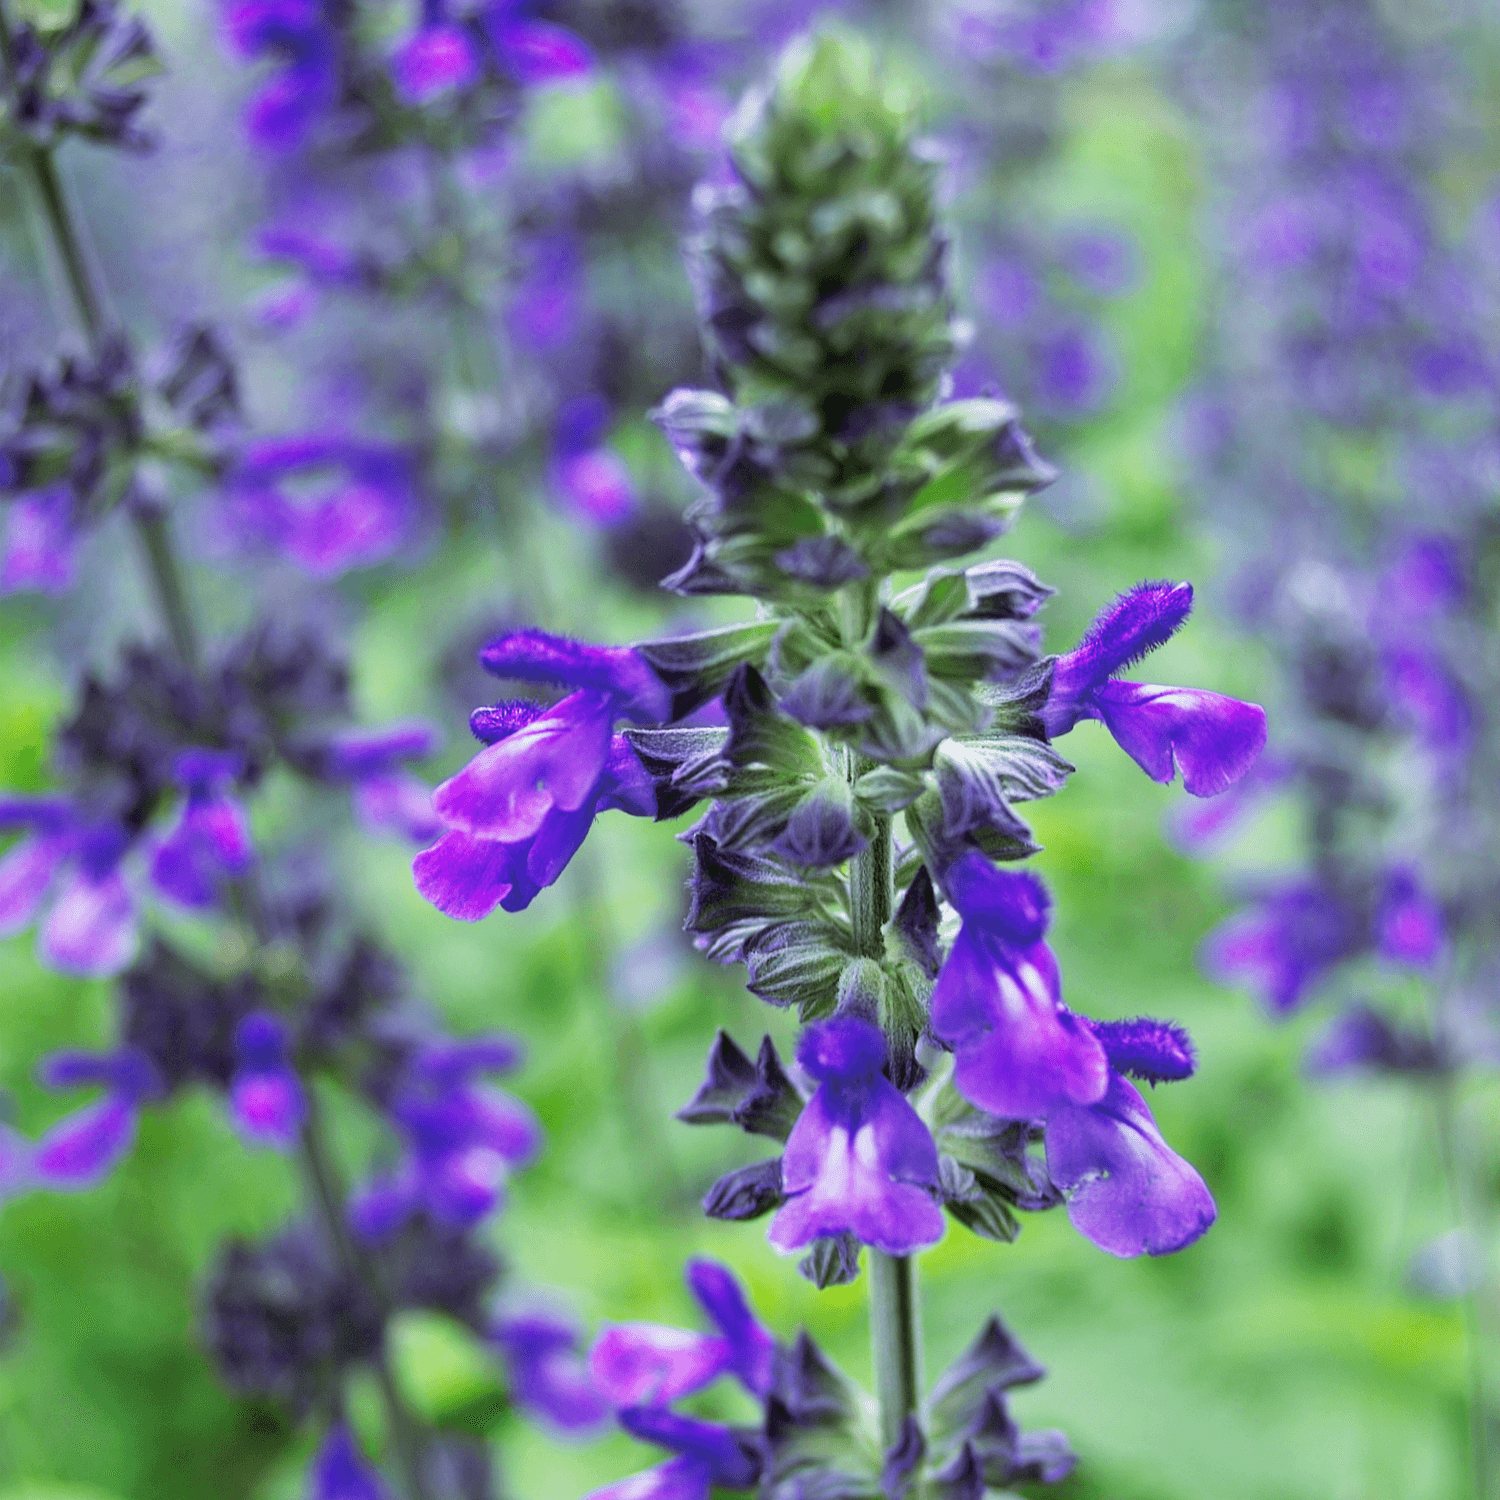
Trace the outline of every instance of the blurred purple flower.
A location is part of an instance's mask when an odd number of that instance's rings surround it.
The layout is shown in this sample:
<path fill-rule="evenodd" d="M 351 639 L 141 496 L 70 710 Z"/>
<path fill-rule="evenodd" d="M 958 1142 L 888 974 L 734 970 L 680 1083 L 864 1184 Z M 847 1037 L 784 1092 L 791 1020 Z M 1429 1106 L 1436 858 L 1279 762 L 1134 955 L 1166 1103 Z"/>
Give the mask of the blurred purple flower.
<path fill-rule="evenodd" d="M 338 38 L 319 0 L 231 0 L 224 13 L 232 45 L 247 59 L 271 58 L 274 68 L 252 96 L 247 123 L 253 140 L 266 149 L 283 153 L 302 145 L 316 120 L 336 102 L 338 93 Z"/>
<path fill-rule="evenodd" d="M 1361 925 L 1341 900 L 1323 886 L 1308 880 L 1273 893 L 1227 920 L 1206 940 L 1203 956 L 1204 969 L 1219 982 L 1248 986 L 1269 1010 L 1280 1016 L 1298 1008 L 1308 992 L 1329 970 L 1362 947 Z"/>
<path fill-rule="evenodd" d="M 406 542 L 414 526 L 417 502 L 410 457 L 398 448 L 341 438 L 305 436 L 261 440 L 246 447 L 226 487 L 224 528 L 241 543 L 278 550 L 311 576 L 327 578 L 386 560 Z"/>
<path fill-rule="evenodd" d="M 507 1369 L 511 1396 L 517 1405 L 569 1437 L 591 1433 L 609 1415 L 608 1403 L 590 1379 L 589 1367 L 580 1353 L 578 1329 L 568 1321 L 546 1313 L 533 1312 L 500 1318 L 491 1327 L 490 1338 L 498 1346 Z"/>
<path fill-rule="evenodd" d="M 236 1067 L 228 1088 L 231 1119 L 249 1141 L 289 1151 L 295 1144 L 307 1111 L 303 1085 L 289 1060 L 289 1039 L 284 1021 L 269 1012 L 257 1011 L 242 1018 L 235 1032 Z"/>
<path fill-rule="evenodd" d="M 1376 947 L 1383 957 L 1415 968 L 1430 969 L 1441 956 L 1444 945 L 1444 924 L 1441 908 L 1412 870 L 1403 868 L 1390 871 L 1376 909 L 1375 922 Z"/>
<path fill-rule="evenodd" d="M 42 914 L 37 943 L 37 956 L 45 966 L 86 977 L 109 977 L 128 967 L 138 947 L 138 913 L 136 903 L 120 873 L 119 864 L 129 845 L 129 835 L 117 823 L 91 821 L 69 800 L 59 796 L 7 796 L 0 799 L 0 828 L 20 826 L 31 831 L 0 859 L 0 936 L 9 936 L 31 925 Z"/>
<path fill-rule="evenodd" d="M 658 1408 L 633 1406 L 618 1413 L 619 1424 L 635 1438 L 667 1449 L 677 1455 L 665 1463 L 592 1492 L 585 1500 L 708 1500 L 712 1489 L 751 1490 L 760 1478 L 762 1462 L 754 1442 L 719 1424 L 705 1422 Z"/>
<path fill-rule="evenodd" d="M 428 722 L 413 720 L 372 728 L 345 729 L 297 744 L 289 754 L 296 768 L 321 781 L 350 785 L 355 813 L 365 829 L 373 834 L 403 837 L 417 843 L 428 843 L 444 829 L 432 805 L 432 789 L 402 766 L 406 761 L 424 759 L 434 752 L 442 739 L 437 728 Z"/>
<path fill-rule="evenodd" d="M 387 1500 L 387 1491 L 377 1470 L 366 1462 L 345 1422 L 337 1419 L 330 1427 L 314 1459 L 309 1474 L 308 1500 Z"/>
<path fill-rule="evenodd" d="M 61 1051 L 45 1059 L 39 1069 L 41 1083 L 51 1089 L 103 1087 L 105 1094 L 54 1124 L 28 1149 L 24 1177 L 26 1185 L 53 1191 L 78 1191 L 96 1186 L 128 1153 L 135 1139 L 140 1106 L 160 1093 L 159 1077 L 145 1054 L 129 1046 L 109 1055 Z"/>
<path fill-rule="evenodd" d="M 463 27 L 450 23 L 440 22 L 425 26 L 399 46 L 391 60 L 391 74 L 398 95 L 408 104 L 424 105 L 443 95 L 468 87 L 480 76 L 480 58 L 472 40 Z"/>
<path fill-rule="evenodd" d="M 519 1048 L 507 1038 L 497 1036 L 429 1043 L 416 1051 L 382 1103 L 385 1112 L 404 1144 L 404 1154 L 396 1169 L 359 1191 L 350 1206 L 350 1222 L 363 1239 L 379 1241 L 393 1232 L 421 1210 L 439 1223 L 463 1229 L 499 1208 L 509 1172 L 531 1159 L 540 1145 L 540 1132 L 532 1112 L 507 1093 L 473 1082 L 476 1074 L 509 1070 L 519 1061 Z"/>
<path fill-rule="evenodd" d="M 245 808 L 227 790 L 244 769 L 243 757 L 235 753 L 196 749 L 179 753 L 174 766 L 175 780 L 186 790 L 186 798 L 176 825 L 157 842 L 151 858 L 151 879 L 157 890 L 174 902 L 193 909 L 206 909 L 219 903 L 225 882 L 247 870 L 255 858 Z"/>
<path fill-rule="evenodd" d="M 0 593 L 38 592 L 50 595 L 61 594 L 71 587 L 76 573 L 77 532 L 75 519 L 76 505 L 73 493 L 66 485 L 59 485 L 20 495 L 10 501 L 6 515 L 3 549 L 0 553 Z"/>

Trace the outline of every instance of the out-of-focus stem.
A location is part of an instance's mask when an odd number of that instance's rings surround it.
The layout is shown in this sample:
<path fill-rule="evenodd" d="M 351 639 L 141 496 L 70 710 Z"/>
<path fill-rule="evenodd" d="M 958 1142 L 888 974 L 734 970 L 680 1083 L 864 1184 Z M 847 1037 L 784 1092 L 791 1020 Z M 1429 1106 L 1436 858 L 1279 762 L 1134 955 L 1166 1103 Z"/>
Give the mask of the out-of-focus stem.
<path fill-rule="evenodd" d="M 103 289 L 95 281 L 84 248 L 84 243 L 51 149 L 22 140 L 16 154 L 32 196 L 47 244 L 51 249 L 72 320 L 94 354 L 101 350 L 111 322 Z M 172 545 L 167 517 L 159 510 L 144 506 L 135 508 L 133 518 L 154 596 L 173 643 L 184 664 L 193 667 L 197 661 L 196 635 L 183 579 Z M 14 46 L 9 20 L 0 0 L 0 60 L 8 80 L 14 76 Z"/>
<path fill-rule="evenodd" d="M 1465 1281 L 1461 1302 L 1467 1359 L 1468 1407 L 1474 1500 L 1493 1500 L 1489 1436 L 1489 1417 L 1477 1289 L 1468 1284 L 1469 1267 L 1460 1265 Z M 1438 1147 L 1453 1219 L 1461 1238 L 1461 1249 L 1466 1253 L 1470 1242 L 1468 1209 L 1456 1144 L 1452 1080 L 1442 1079 L 1435 1088 L 1434 1095 Z"/>
<path fill-rule="evenodd" d="M 342 1210 L 344 1195 L 324 1139 L 316 1099 L 309 1088 L 307 1113 L 299 1139 L 300 1156 L 322 1227 L 346 1271 L 373 1291 L 381 1310 L 383 1323 L 390 1318 L 391 1302 L 377 1269 L 349 1231 Z M 408 1500 L 428 1500 L 422 1470 L 423 1439 L 418 1424 L 406 1408 L 395 1383 L 383 1341 L 373 1365 L 388 1417 L 391 1437 Z"/>

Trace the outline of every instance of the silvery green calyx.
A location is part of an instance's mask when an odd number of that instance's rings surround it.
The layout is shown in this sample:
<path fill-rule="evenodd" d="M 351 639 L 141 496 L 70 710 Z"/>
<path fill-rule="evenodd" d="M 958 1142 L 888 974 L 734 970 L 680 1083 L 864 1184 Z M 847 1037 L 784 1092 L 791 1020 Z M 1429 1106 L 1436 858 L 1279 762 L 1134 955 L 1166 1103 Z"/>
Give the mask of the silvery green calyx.
<path fill-rule="evenodd" d="M 961 1427 L 978 1423 L 1010 1457 L 988 1461 L 980 1437 L 949 1442 L 937 1389 L 924 1408 L 913 1256 L 942 1238 L 949 1218 L 994 1241 L 1014 1239 L 1023 1213 L 1065 1205 L 1076 1228 L 1115 1256 L 1175 1252 L 1203 1235 L 1216 1214 L 1207 1185 L 1164 1141 L 1135 1083 L 1186 1079 L 1195 1067 L 1190 1040 L 1167 1021 L 1090 1021 L 1063 1004 L 1060 969 L 1046 941 L 1051 899 L 1036 875 L 1005 868 L 1039 851 L 1017 807 L 1060 790 L 1073 770 L 1055 744 L 1085 718 L 1098 721 L 1152 779 L 1215 795 L 1243 776 L 1264 743 L 1263 711 L 1211 692 L 1126 680 L 1122 673 L 1173 636 L 1193 606 L 1186 583 L 1143 582 L 1106 607 L 1073 651 L 1044 657 L 1036 614 L 1052 591 L 1021 564 L 984 555 L 1026 496 L 1052 478 L 1004 401 L 943 399 L 961 340 L 947 281 L 936 156 L 919 142 L 915 108 L 860 41 L 831 32 L 795 43 L 729 128 L 729 172 L 698 194 L 700 225 L 689 252 L 716 390 L 673 393 L 657 416 L 702 490 L 690 512 L 699 546 L 667 586 L 683 593 L 749 595 L 755 618 L 693 635 L 606 648 L 523 629 L 490 643 L 480 660 L 496 677 L 568 690 L 548 707 L 504 700 L 471 720 L 485 748 L 433 796 L 446 833 L 416 860 L 418 889 L 462 920 L 527 905 L 556 880 L 602 811 L 696 822 L 678 834 L 694 853 L 687 926 L 708 958 L 746 965 L 750 990 L 806 1023 L 790 1060 L 765 1042 L 754 1062 L 721 1032 L 702 1089 L 678 1116 L 691 1124 L 733 1123 L 781 1150 L 717 1182 L 704 1203 L 712 1218 L 770 1217 L 768 1239 L 821 1287 L 869 1272 L 879 1418 L 862 1488 L 820 1488 L 844 1462 L 812 1457 L 791 1476 L 774 1447 L 787 1428 L 769 1402 L 765 1433 L 711 1431 L 667 1409 L 690 1385 L 671 1373 L 617 1398 L 626 1429 L 678 1455 L 621 1496 L 705 1495 L 711 1485 L 783 1497 L 831 1493 L 973 1497 L 1021 1475 L 1014 1426 L 981 1385 Z M 1071 1462 L 1062 1448 L 1025 1475 L 1059 1478 Z"/>

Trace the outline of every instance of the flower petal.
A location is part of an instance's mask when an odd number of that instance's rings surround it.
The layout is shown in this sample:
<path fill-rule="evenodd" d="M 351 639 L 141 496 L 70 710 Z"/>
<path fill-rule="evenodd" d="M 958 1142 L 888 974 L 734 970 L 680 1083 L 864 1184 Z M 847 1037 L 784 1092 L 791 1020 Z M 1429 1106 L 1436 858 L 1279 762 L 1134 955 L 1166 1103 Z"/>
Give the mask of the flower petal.
<path fill-rule="evenodd" d="M 0 937 L 9 936 L 25 928 L 34 920 L 42 902 L 69 850 L 70 840 L 35 835 L 18 843 L 0 859 Z"/>
<path fill-rule="evenodd" d="M 607 1326 L 596 1340 L 589 1354 L 589 1368 L 595 1385 L 613 1405 L 663 1405 L 705 1387 L 732 1367 L 735 1353 L 727 1339 L 660 1325 L 634 1323 Z"/>
<path fill-rule="evenodd" d="M 474 922 L 490 914 L 512 891 L 517 882 L 514 846 L 453 831 L 416 856 L 413 866 L 416 888 L 422 896 L 450 918 Z"/>
<path fill-rule="evenodd" d="M 128 1152 L 135 1138 L 138 1113 L 136 1103 L 118 1094 L 109 1094 L 59 1121 L 37 1141 L 31 1155 L 31 1175 L 43 1186 L 58 1191 L 82 1190 L 95 1186 Z"/>
<path fill-rule="evenodd" d="M 1101 1248 L 1120 1257 L 1166 1254 L 1183 1248 L 1205 1234 L 1217 1215 L 1213 1199 L 1199 1174 L 1167 1146 L 1138 1091 L 1122 1077 L 1113 1076 L 1107 1095 L 1096 1105 L 1058 1109 L 1047 1119 L 1046 1157 L 1049 1174 L 1066 1197 L 1069 1217 L 1076 1229 Z"/>
<path fill-rule="evenodd" d="M 96 879 L 77 871 L 64 886 L 38 934 L 38 956 L 44 964 L 60 971 L 90 977 L 110 977 L 128 967 L 137 950 L 137 914 L 134 901 L 117 871 Z"/>
<path fill-rule="evenodd" d="M 1265 745 L 1266 721 L 1263 708 L 1205 690 L 1111 681 L 1092 696 L 1092 711 L 1106 726 L 1116 741 L 1154 781 L 1169 783 L 1180 765 L 1185 789 L 1194 796 L 1211 797 L 1228 789 L 1251 769 Z"/>

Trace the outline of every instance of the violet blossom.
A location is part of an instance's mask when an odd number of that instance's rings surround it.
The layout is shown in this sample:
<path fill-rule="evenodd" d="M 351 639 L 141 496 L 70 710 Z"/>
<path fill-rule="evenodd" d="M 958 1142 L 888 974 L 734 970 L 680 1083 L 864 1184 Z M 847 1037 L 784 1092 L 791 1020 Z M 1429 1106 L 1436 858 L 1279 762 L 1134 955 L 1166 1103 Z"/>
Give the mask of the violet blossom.
<path fill-rule="evenodd" d="M 611 732 L 617 719 L 658 723 L 670 712 L 669 692 L 634 649 L 594 647 L 530 629 L 502 637 L 480 653 L 483 666 L 497 677 L 566 685 L 576 690 L 550 707 L 511 700 L 474 712 L 470 727 L 488 747 L 433 793 L 433 807 L 448 831 L 413 863 L 418 890 L 448 916 L 477 921 L 499 905 L 510 911 L 523 909 L 559 876 L 583 842 L 597 813 L 614 807 L 640 817 L 655 814 L 652 783 L 624 738 Z"/>
<path fill-rule="evenodd" d="M 955 1052 L 954 1082 L 960 1093 L 978 1107 L 1006 1119 L 1047 1118 L 1057 1106 L 1091 1104 L 1103 1096 L 1109 1082 L 1105 1054 L 1089 1028 L 1063 1005 L 1057 962 L 1044 941 L 1051 901 L 1036 876 L 998 870 L 982 854 L 968 853 L 952 864 L 942 877 L 947 895 L 964 922 L 938 977 L 930 1002 L 933 1035 Z"/>
<path fill-rule="evenodd" d="M 443 824 L 433 809 L 431 788 L 403 767 L 405 762 L 428 758 L 442 741 L 438 729 L 426 721 L 410 720 L 372 728 L 348 728 L 308 738 L 289 748 L 288 755 L 299 770 L 321 781 L 350 787 L 355 815 L 368 833 L 404 837 L 418 843 L 426 843 L 442 832 Z"/>
<path fill-rule="evenodd" d="M 247 871 L 255 856 L 244 808 L 228 791 L 244 769 L 244 757 L 237 753 L 196 749 L 179 752 L 174 763 L 174 778 L 187 794 L 176 825 L 154 846 L 150 869 L 152 882 L 159 892 L 181 905 L 201 910 L 219 902 L 225 882 Z"/>
<path fill-rule="evenodd" d="M 509 1315 L 496 1320 L 489 1331 L 490 1340 L 500 1352 L 508 1373 L 510 1397 L 516 1404 L 565 1435 L 578 1436 L 592 1432 L 608 1414 L 608 1402 L 591 1379 L 589 1367 L 578 1351 L 578 1329 L 566 1320 L 541 1311 Z"/>
<path fill-rule="evenodd" d="M 94 1187 L 127 1155 L 135 1139 L 141 1105 L 160 1094 L 161 1082 L 149 1060 L 138 1049 L 127 1047 L 106 1055 L 63 1051 L 47 1058 L 39 1069 L 41 1081 L 49 1088 L 103 1087 L 103 1095 L 57 1122 L 32 1144 L 26 1155 L 25 1185 L 52 1191 L 76 1191 Z"/>
<path fill-rule="evenodd" d="M 474 1082 L 474 1074 L 509 1070 L 519 1062 L 520 1050 L 510 1039 L 497 1036 L 423 1044 L 407 1063 L 384 1101 L 384 1110 L 402 1140 L 405 1152 L 393 1171 L 379 1176 L 356 1195 L 349 1210 L 355 1231 L 370 1242 L 384 1239 L 421 1210 L 441 1224 L 465 1229 L 500 1206 L 509 1172 L 533 1158 L 540 1144 L 540 1132 L 532 1112 L 507 1093 Z"/>
<path fill-rule="evenodd" d="M 125 830 L 112 820 L 90 818 L 77 804 L 64 797 L 10 795 L 0 800 L 0 825 L 25 827 L 30 833 L 0 858 L 0 937 L 17 933 L 38 920 L 37 956 L 46 966 L 86 977 L 109 977 L 129 966 L 138 946 L 138 906 L 120 871 L 120 862 L 131 842 Z"/>
<path fill-rule="evenodd" d="M 1166 1144 L 1141 1096 L 1126 1075 L 1154 1084 L 1191 1077 L 1196 1062 L 1187 1034 L 1169 1023 L 1147 1020 L 1087 1023 L 1101 1043 L 1110 1065 L 1110 1081 L 1103 1097 L 1087 1105 L 1063 1104 L 1055 1107 L 1046 1120 L 1046 1163 L 1051 1180 L 1064 1194 L 1070 1221 L 1090 1242 L 1119 1257 L 1173 1253 L 1200 1238 L 1214 1222 L 1217 1208 L 1201 1176 Z"/>
<path fill-rule="evenodd" d="M 229 1082 L 229 1106 L 231 1117 L 243 1136 L 250 1142 L 287 1150 L 294 1146 L 308 1108 L 304 1088 L 290 1060 L 289 1038 L 285 1023 L 276 1015 L 259 1010 L 242 1018 L 235 1034 L 236 1069 Z"/>
<path fill-rule="evenodd" d="M 711 1335 L 652 1324 L 611 1324 L 600 1333 L 589 1355 L 590 1374 L 597 1389 L 615 1406 L 664 1405 L 707 1386 L 722 1375 L 731 1374 L 753 1395 L 762 1397 L 770 1390 L 776 1345 L 774 1337 L 758 1322 L 738 1281 L 727 1268 L 716 1262 L 697 1258 L 687 1263 L 687 1285 L 717 1331 Z"/>
<path fill-rule="evenodd" d="M 1186 620 L 1193 603 L 1191 584 L 1145 582 L 1121 595 L 1099 615 L 1075 649 L 1057 660 L 1042 718 L 1049 740 L 1067 733 L 1084 717 L 1102 721 L 1118 743 L 1154 781 L 1170 782 L 1180 766 L 1186 791 L 1196 796 L 1213 796 L 1233 785 L 1253 766 L 1265 744 L 1265 715 L 1261 707 L 1205 690 L 1159 686 L 1119 680 L 1115 674 L 1166 642 Z"/>
<path fill-rule="evenodd" d="M 330 1426 L 314 1458 L 309 1477 L 308 1500 L 387 1500 L 388 1492 L 376 1469 L 365 1460 L 346 1422 L 340 1419 Z"/>
<path fill-rule="evenodd" d="M 782 1159 L 782 1183 L 785 1200 L 771 1224 L 768 1238 L 783 1253 L 803 1248 L 817 1238 L 847 1233 L 889 1254 L 908 1255 L 941 1239 L 945 1222 L 934 1197 L 938 1183 L 938 1155 L 929 1130 L 908 1101 L 883 1074 L 888 1049 L 882 1031 L 867 1021 L 849 1015 L 807 1027 L 798 1045 L 798 1062 L 820 1085 L 794 1124 Z"/>
<path fill-rule="evenodd" d="M 0 547 L 0 595 L 16 592 L 38 592 L 49 595 L 65 593 L 72 585 L 76 574 L 78 537 L 76 498 L 69 486 L 59 484 L 17 495 L 6 506 L 3 543 Z"/>

